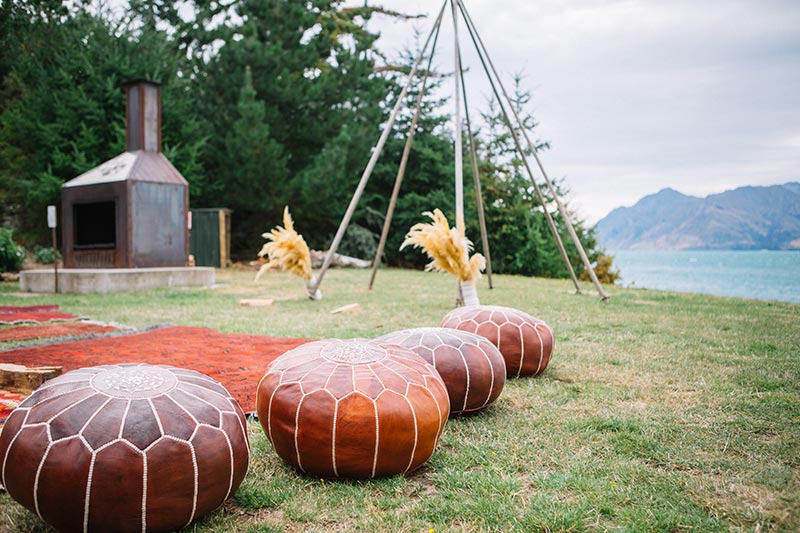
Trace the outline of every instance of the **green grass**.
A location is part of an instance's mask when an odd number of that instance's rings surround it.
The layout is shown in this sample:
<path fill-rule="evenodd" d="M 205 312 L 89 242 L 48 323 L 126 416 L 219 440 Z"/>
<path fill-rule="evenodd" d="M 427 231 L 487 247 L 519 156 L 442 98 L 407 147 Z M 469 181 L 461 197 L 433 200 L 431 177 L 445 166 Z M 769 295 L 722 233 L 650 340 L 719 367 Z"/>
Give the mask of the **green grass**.
<path fill-rule="evenodd" d="M 256 423 L 250 426 L 253 455 L 249 474 L 236 495 L 222 508 L 188 528 L 197 532 L 358 531 L 659 531 L 800 530 L 800 305 L 609 287 L 611 299 L 603 304 L 592 294 L 574 295 L 569 282 L 497 276 L 494 291 L 481 286 L 482 303 L 518 307 L 550 323 L 557 343 L 549 368 L 538 378 L 510 380 L 498 401 L 478 416 L 449 420 L 439 448 L 425 467 L 409 476 L 360 482 L 324 481 L 299 475 L 280 461 Z M 326 275 L 322 302 L 308 302 L 302 282 L 274 273 L 255 284 L 252 272 L 218 271 L 216 289 L 167 289 L 111 295 L 44 295 L 23 298 L 15 295 L 16 284 L 0 283 L 0 305 L 58 303 L 65 312 L 142 327 L 163 323 L 212 327 L 220 331 L 299 337 L 373 337 L 401 328 L 436 325 L 454 303 L 454 283 L 444 275 L 398 270 L 380 271 L 374 291 L 367 291 L 368 271 L 334 270 Z M 45 526 L 4 494 L 0 498 L 0 530 L 37 531 Z M 239 298 L 275 297 L 275 305 L 264 308 L 239 307 Z M 355 301 L 362 305 L 360 313 L 332 315 L 330 310 Z"/>

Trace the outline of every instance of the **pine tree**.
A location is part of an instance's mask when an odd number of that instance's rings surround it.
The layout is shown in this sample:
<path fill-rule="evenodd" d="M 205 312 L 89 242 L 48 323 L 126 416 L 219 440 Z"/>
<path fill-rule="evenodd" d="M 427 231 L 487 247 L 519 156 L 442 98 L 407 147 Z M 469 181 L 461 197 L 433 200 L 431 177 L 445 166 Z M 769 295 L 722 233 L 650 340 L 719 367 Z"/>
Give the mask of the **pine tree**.
<path fill-rule="evenodd" d="M 383 260 L 392 265 L 412 266 L 422 268 L 427 262 L 425 256 L 410 248 L 400 251 L 404 236 L 411 226 L 424 220 L 423 212 L 441 209 L 450 220 L 454 220 L 454 165 L 452 133 L 448 128 L 451 119 L 443 110 L 449 99 L 440 96 L 439 88 L 444 80 L 435 69 L 427 77 L 425 92 L 404 177 L 384 251 Z M 376 242 L 380 234 L 415 110 L 428 57 L 424 57 L 408 93 L 363 199 L 364 208 L 359 222 L 375 235 Z M 387 104 L 393 106 L 402 87 L 406 85 L 411 68 L 422 44 L 417 34 L 417 50 L 407 49 L 402 52 L 397 65 L 387 71 L 387 78 L 391 80 L 394 89 Z M 374 250 L 366 256 L 374 258 Z"/>
<path fill-rule="evenodd" d="M 162 31 L 139 29 L 130 19 L 118 20 L 108 11 L 93 12 L 81 5 L 37 0 L 29 4 L 13 2 L 3 9 L 4 25 L 11 31 L 7 43 L 13 43 L 11 50 L 2 52 L 3 82 L 0 103 L 0 206 L 6 221 L 18 227 L 20 238 L 30 245 L 49 242 L 49 230 L 42 222 L 46 204 L 59 204 L 61 184 L 125 150 L 125 105 L 124 82 L 133 78 L 146 78 L 162 83 L 163 119 L 162 123 L 164 152 L 191 183 L 203 182 L 202 170 L 197 163 L 203 147 L 205 133 L 192 113 L 190 81 L 183 75 L 181 58 L 168 45 L 168 36 Z"/>
<path fill-rule="evenodd" d="M 272 139 L 269 126 L 265 121 L 265 104 L 257 99 L 250 68 L 246 67 L 244 73 L 244 81 L 237 104 L 237 116 L 224 140 L 225 152 L 229 160 L 228 166 L 221 170 L 220 183 L 225 183 L 224 195 L 227 207 L 233 209 L 236 222 L 232 229 L 232 246 L 236 249 L 252 248 L 256 254 L 262 243 L 259 236 L 273 225 L 273 220 L 278 220 L 283 208 L 281 195 L 274 193 L 284 186 L 287 178 L 286 159 L 281 145 Z"/>
<path fill-rule="evenodd" d="M 366 162 L 384 116 L 382 102 L 388 89 L 387 81 L 373 75 L 373 45 L 376 37 L 364 29 L 372 8 L 341 8 L 342 1 L 319 0 L 309 3 L 298 0 L 245 0 L 235 5 L 239 22 L 232 23 L 220 49 L 209 61 L 203 83 L 202 109 L 212 122 L 214 131 L 226 131 L 238 117 L 230 102 L 235 101 L 229 80 L 248 65 L 251 69 L 256 99 L 264 104 L 264 122 L 269 125 L 270 138 L 280 146 L 285 158 L 287 177 L 284 183 L 273 182 L 270 194 L 290 205 L 298 227 L 305 228 L 304 236 L 312 247 L 323 247 L 329 244 Z M 230 165 L 228 151 L 235 147 L 212 137 L 205 159 L 208 174 L 227 181 L 229 175 L 223 170 Z M 265 212 L 256 229 L 260 232 L 280 221 L 276 215 Z M 220 200 L 226 201 L 232 186 L 222 182 Z M 234 249 L 242 255 L 253 254 L 240 242 Z M 234 224 L 251 224 L 234 213 Z M 252 234 L 255 229 L 242 230 Z"/>

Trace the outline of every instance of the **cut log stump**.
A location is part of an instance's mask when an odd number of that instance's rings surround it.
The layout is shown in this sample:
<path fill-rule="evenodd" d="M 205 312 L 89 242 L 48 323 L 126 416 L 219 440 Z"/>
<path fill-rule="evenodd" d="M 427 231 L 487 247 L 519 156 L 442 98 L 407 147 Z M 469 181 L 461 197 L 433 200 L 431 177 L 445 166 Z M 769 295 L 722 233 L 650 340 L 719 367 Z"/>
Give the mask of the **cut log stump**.
<path fill-rule="evenodd" d="M 25 392 L 31 392 L 35 390 L 45 382 L 58 376 L 62 373 L 62 367 L 58 366 L 48 367 L 27 367 L 23 365 L 3 363 L 0 366 L 0 388 L 13 389 Z"/>

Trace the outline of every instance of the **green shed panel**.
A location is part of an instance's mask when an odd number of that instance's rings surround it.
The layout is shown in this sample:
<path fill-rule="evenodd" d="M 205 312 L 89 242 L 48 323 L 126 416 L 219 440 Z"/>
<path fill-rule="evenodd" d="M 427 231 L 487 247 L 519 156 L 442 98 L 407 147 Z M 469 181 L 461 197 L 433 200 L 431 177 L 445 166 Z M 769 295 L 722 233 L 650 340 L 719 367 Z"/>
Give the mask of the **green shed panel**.
<path fill-rule="evenodd" d="M 226 268 L 230 259 L 230 222 L 231 210 L 223 208 L 192 209 L 192 226 L 190 232 L 190 253 L 194 256 L 195 266 L 209 266 L 217 268 Z"/>

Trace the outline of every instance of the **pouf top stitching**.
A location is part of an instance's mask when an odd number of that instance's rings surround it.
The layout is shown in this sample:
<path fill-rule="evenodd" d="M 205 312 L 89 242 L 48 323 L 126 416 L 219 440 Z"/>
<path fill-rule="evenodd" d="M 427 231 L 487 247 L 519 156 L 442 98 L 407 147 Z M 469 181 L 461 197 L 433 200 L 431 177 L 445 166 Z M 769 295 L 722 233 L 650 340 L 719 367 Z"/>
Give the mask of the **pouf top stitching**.
<path fill-rule="evenodd" d="M 140 399 L 149 398 L 165 394 L 176 388 L 178 384 L 178 379 L 171 371 L 163 367 L 147 366 L 134 366 L 130 367 L 115 367 L 102 371 L 91 378 L 90 384 L 93 389 L 100 393 L 114 397 L 132 399 Z"/>
<path fill-rule="evenodd" d="M 375 344 L 361 341 L 353 341 L 351 342 L 344 342 L 330 343 L 325 345 L 320 352 L 320 356 L 330 361 L 341 363 L 346 363 L 355 365 L 371 363 L 381 361 L 387 358 L 389 354 L 386 349 Z"/>

